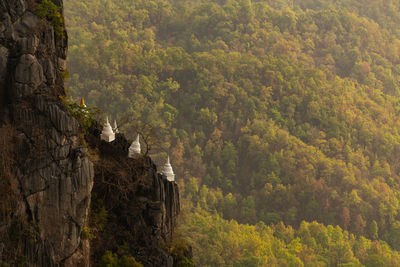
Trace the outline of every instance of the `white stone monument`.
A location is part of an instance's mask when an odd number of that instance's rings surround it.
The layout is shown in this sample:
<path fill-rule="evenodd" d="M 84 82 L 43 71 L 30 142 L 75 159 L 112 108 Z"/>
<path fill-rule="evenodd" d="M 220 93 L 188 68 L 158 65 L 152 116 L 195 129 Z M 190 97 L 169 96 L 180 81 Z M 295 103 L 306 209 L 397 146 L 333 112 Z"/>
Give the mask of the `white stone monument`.
<path fill-rule="evenodd" d="M 172 166 L 171 167 L 169 156 L 168 157 L 167 162 L 164 166 L 163 169 L 162 174 L 166 176 L 168 181 L 174 181 L 175 179 L 175 175 L 173 171 Z"/>
<path fill-rule="evenodd" d="M 141 151 L 140 143 L 139 138 L 139 134 L 138 134 L 135 140 L 134 140 L 129 148 L 129 152 L 128 157 L 131 158 L 136 158 L 140 155 Z"/>
<path fill-rule="evenodd" d="M 111 142 L 115 140 L 115 134 L 112 129 L 107 116 L 106 122 L 103 127 L 103 129 L 101 135 L 101 140 L 103 140 L 107 142 Z"/>

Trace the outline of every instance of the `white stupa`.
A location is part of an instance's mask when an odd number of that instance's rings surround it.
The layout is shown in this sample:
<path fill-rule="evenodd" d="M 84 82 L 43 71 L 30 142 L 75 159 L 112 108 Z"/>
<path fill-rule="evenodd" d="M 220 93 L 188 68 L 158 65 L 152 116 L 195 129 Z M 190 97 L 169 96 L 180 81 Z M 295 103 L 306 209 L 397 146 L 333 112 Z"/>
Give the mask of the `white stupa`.
<path fill-rule="evenodd" d="M 168 157 L 167 162 L 164 166 L 163 169 L 162 174 L 166 176 L 168 181 L 174 181 L 175 179 L 175 175 L 173 171 L 172 166 L 171 167 L 169 156 Z"/>
<path fill-rule="evenodd" d="M 138 134 L 135 140 L 134 140 L 129 148 L 129 152 L 128 157 L 131 158 L 137 158 L 138 156 L 141 152 L 141 150 L 139 138 L 140 138 Z"/>
<path fill-rule="evenodd" d="M 119 133 L 119 132 L 116 120 L 114 120 L 114 125 L 113 129 L 114 133 Z"/>
<path fill-rule="evenodd" d="M 101 135 L 101 140 L 103 140 L 107 142 L 111 142 L 115 140 L 115 134 L 112 129 L 107 116 L 106 122 L 103 127 L 103 129 Z"/>

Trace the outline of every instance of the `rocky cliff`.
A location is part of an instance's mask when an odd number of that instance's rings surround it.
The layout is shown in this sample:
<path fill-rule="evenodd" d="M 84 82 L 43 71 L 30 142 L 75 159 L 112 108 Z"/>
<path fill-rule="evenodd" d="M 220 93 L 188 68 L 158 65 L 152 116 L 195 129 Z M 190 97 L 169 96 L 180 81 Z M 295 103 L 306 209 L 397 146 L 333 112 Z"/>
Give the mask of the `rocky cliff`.
<path fill-rule="evenodd" d="M 14 187 L 15 201 L 13 209 L 1 216 L 2 257 L 12 264 L 23 263 L 40 266 L 56 266 L 60 264 L 76 265 L 85 259 L 85 248 L 80 239 L 81 230 L 86 222 L 89 208 L 90 194 L 93 183 L 93 167 L 86 155 L 86 149 L 82 147 L 79 137 L 79 125 L 60 101 L 60 96 L 65 95 L 62 74 L 65 70 L 65 64 L 67 48 L 67 39 L 65 31 L 62 36 L 55 34 L 54 27 L 44 18 L 39 17 L 36 13 L 38 3 L 34 1 L 16 0 L 0 0 L 0 75 L 1 119 L 3 129 L 9 129 L 2 134 L 12 135 L 7 144 L 16 144 L 13 148 L 13 162 L 11 170 Z"/>
<path fill-rule="evenodd" d="M 158 173 L 156 167 L 149 157 L 141 156 L 136 159 L 128 158 L 128 149 L 130 145 L 122 134 L 117 134 L 115 142 L 109 143 L 100 140 L 100 126 L 94 125 L 88 132 L 86 139 L 92 151 L 97 151 L 98 158 L 94 159 L 95 179 L 93 191 L 92 227 L 97 228 L 96 214 L 102 206 L 107 212 L 106 224 L 95 234 L 96 238 L 92 242 L 92 264 L 97 265 L 100 258 L 107 250 L 124 254 L 132 255 L 145 266 L 173 266 L 174 259 L 168 252 L 168 245 L 172 238 L 173 231 L 180 209 L 178 186 L 174 182 L 170 182 L 163 176 Z"/>
<path fill-rule="evenodd" d="M 6 262 L 13 266 L 83 266 L 96 265 L 101 254 L 106 250 L 116 251 L 127 244 L 131 253 L 146 266 L 171 266 L 174 259 L 159 246 L 169 243 L 179 210 L 179 197 L 177 185 L 168 182 L 156 172 L 156 167 L 147 156 L 136 160 L 126 158 L 128 144 L 121 134 L 113 145 L 99 142 L 97 134 L 98 129 L 92 128 L 87 138 L 95 154 L 94 166 L 87 156 L 88 150 L 83 144 L 82 128 L 61 100 L 65 95 L 63 77 L 66 71 L 67 37 L 62 20 L 62 0 L 0 0 L 0 264 Z M 103 201 L 108 217 L 93 244 L 91 259 L 89 239 L 81 237 L 88 224 L 92 187 L 97 195 L 95 201 Z"/>

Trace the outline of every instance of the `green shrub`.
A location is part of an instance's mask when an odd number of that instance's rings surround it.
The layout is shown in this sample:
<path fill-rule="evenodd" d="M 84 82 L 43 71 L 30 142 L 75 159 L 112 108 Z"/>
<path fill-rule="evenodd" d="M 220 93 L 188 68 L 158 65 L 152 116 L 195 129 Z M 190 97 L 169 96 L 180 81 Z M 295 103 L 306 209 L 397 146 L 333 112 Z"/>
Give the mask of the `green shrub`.
<path fill-rule="evenodd" d="M 71 103 L 66 97 L 60 96 L 61 100 L 68 109 L 72 116 L 74 116 L 82 127 L 84 131 L 88 129 L 96 120 L 95 121 L 95 116 L 100 113 L 100 111 L 97 107 L 91 108 L 85 107 L 80 105 L 76 103 Z"/>
<path fill-rule="evenodd" d="M 70 78 L 70 74 L 68 69 L 64 69 L 66 70 L 60 72 L 63 80 L 67 80 L 65 79 Z"/>
<path fill-rule="evenodd" d="M 57 7 L 54 3 L 49 0 L 42 0 L 42 3 L 38 4 L 36 10 L 36 14 L 43 19 L 44 19 L 48 20 L 53 27 L 56 34 L 59 38 L 64 39 L 65 37 L 63 24 L 63 18 L 60 12 L 59 11 L 59 7 Z"/>
<path fill-rule="evenodd" d="M 171 249 L 171 254 L 173 255 L 174 259 L 177 259 L 178 260 L 177 265 L 179 267 L 190 267 L 195 266 L 194 262 L 190 259 L 185 256 L 185 255 L 188 251 L 189 248 L 188 245 L 185 240 L 175 240 L 175 241 L 172 248 Z"/>
<path fill-rule="evenodd" d="M 177 267 L 191 267 L 195 266 L 194 262 L 190 259 L 186 258 L 188 257 L 182 257 L 184 258 L 177 263 Z"/>
<path fill-rule="evenodd" d="M 95 238 L 95 235 L 94 235 L 89 227 L 85 226 L 86 227 L 83 227 L 81 234 L 81 238 L 83 239 L 87 239 L 91 240 Z"/>
<path fill-rule="evenodd" d="M 81 106 L 75 103 L 70 103 L 68 106 L 69 109 L 71 113 L 80 123 L 80 125 L 86 128 L 89 128 L 92 124 L 94 121 L 93 117 L 90 115 L 93 115 L 89 112 L 90 110 L 89 108 Z"/>
<path fill-rule="evenodd" d="M 39 235 L 38 230 L 35 225 L 31 223 L 20 217 L 15 217 L 11 223 L 9 230 L 11 241 L 16 242 L 22 241 L 31 243 L 32 244 L 36 243 L 39 239 Z"/>
<path fill-rule="evenodd" d="M 97 229 L 95 230 L 99 231 L 103 230 L 107 223 L 108 212 L 106 210 L 102 199 L 98 198 L 96 193 L 92 193 L 91 205 L 90 220 L 91 227 Z"/>
<path fill-rule="evenodd" d="M 143 267 L 143 265 L 136 261 L 134 257 L 130 255 L 125 255 L 120 258 L 119 258 L 117 254 L 113 253 L 110 251 L 106 251 L 104 255 L 102 256 L 100 264 L 101 267 Z"/>
<path fill-rule="evenodd" d="M 136 261 L 134 257 L 132 256 L 127 256 L 125 255 L 121 257 L 119 261 L 119 266 L 124 267 L 143 267 L 143 265 Z"/>

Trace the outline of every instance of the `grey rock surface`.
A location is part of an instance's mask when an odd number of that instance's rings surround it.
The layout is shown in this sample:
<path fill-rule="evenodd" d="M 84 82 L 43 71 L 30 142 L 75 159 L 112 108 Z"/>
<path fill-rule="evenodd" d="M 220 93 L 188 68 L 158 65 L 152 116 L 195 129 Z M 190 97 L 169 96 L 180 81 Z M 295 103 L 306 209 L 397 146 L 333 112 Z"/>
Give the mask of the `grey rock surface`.
<path fill-rule="evenodd" d="M 15 72 L 15 81 L 19 83 L 26 84 L 34 88 L 36 88 L 43 82 L 44 78 L 43 71 L 42 67 L 34 56 L 30 54 L 23 54 L 19 59 Z"/>
<path fill-rule="evenodd" d="M 17 266 L 18 257 L 22 255 L 26 262 L 26 266 L 51 267 L 96 265 L 106 249 L 115 250 L 125 241 L 129 243 L 132 254 L 146 266 L 173 266 L 174 258 L 160 247 L 170 242 L 180 208 L 178 186 L 173 182 L 167 181 L 157 170 L 150 158 L 130 159 L 126 156 L 130 145 L 122 135 L 118 133 L 116 141 L 111 144 L 101 142 L 99 137 L 100 131 L 96 128 L 87 142 L 101 151 L 100 159 L 114 162 L 109 169 L 108 179 L 123 179 L 135 188 L 129 188 L 129 194 L 124 196 L 126 200 L 115 206 L 110 206 L 110 218 L 104 236 L 99 235 L 95 243 L 90 244 L 88 240 L 81 240 L 81 233 L 87 224 L 92 191 L 101 192 L 103 188 L 101 164 L 94 165 L 87 156 L 88 149 L 82 146 L 80 126 L 61 101 L 65 94 L 62 72 L 66 70 L 67 34 L 64 39 L 56 35 L 51 24 L 35 15 L 35 6 L 42 1 L 36 0 L 0 0 L 0 128 L 13 129 L 13 173 L 16 185 L 15 208 L 3 219 L 0 212 L 0 262 L 7 261 L 12 266 Z M 112 198 L 118 197 L 126 192 L 116 191 L 104 200 L 112 202 Z M 62 7 L 62 0 L 52 0 L 57 6 Z M 16 230 L 17 234 L 10 239 L 10 233 Z M 117 176 L 121 173 L 125 173 L 124 177 Z M 124 163 L 122 172 L 120 166 Z"/>
<path fill-rule="evenodd" d="M 39 39 L 35 36 L 31 36 L 33 37 L 27 37 L 21 38 L 17 41 L 19 45 L 20 51 L 23 54 L 30 54 L 34 55 L 36 51 L 39 44 Z"/>
<path fill-rule="evenodd" d="M 79 124 L 70 114 L 59 98 L 65 94 L 63 81 L 58 66 L 66 60 L 67 40 L 56 36 L 52 27 L 48 22 L 35 15 L 35 5 L 40 1 L 16 0 L 0 0 L 0 94 L 1 99 L 0 112 L 0 126 L 8 125 L 15 129 L 16 148 L 15 171 L 19 186 L 19 204 L 13 215 L 13 221 L 21 218 L 34 228 L 37 236 L 32 240 L 21 243 L 21 253 L 27 258 L 27 266 L 89 266 L 89 245 L 80 239 L 82 230 L 87 223 L 94 172 L 93 166 L 79 140 Z M 0 238 L 7 230 L 7 226 L 0 223 Z M 8 244 L 4 242 L 2 251 L 8 253 L 11 249 Z"/>

